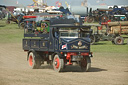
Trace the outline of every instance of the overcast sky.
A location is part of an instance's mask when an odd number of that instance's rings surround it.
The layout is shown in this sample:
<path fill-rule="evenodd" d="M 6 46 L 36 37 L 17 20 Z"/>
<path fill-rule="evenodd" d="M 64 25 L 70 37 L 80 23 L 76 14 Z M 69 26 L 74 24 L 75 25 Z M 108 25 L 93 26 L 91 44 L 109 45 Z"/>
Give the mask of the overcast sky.
<path fill-rule="evenodd" d="M 128 5 L 128 0 L 88 0 L 88 4 L 91 5 L 96 5 L 104 3 L 107 5 Z M 25 6 L 33 3 L 33 0 L 6 0 L 0 0 L 0 5 L 10 5 L 11 6 L 16 5 L 21 6 Z M 58 1 L 62 3 L 62 5 L 65 5 L 65 1 L 66 1 L 71 5 L 78 5 L 76 6 L 81 5 L 81 2 L 85 0 L 45 0 L 43 1 L 47 2 L 47 4 L 51 6 L 54 5 L 55 6 L 56 1 Z M 17 2 L 17 1 L 18 1 L 18 5 Z"/>

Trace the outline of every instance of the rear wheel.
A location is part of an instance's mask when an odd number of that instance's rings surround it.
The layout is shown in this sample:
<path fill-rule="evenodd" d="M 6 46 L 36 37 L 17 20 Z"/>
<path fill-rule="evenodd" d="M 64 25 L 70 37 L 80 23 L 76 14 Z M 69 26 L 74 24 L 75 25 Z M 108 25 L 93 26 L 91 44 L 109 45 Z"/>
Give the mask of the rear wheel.
<path fill-rule="evenodd" d="M 35 60 L 36 54 L 35 52 L 30 52 L 28 56 L 28 63 L 30 67 L 30 68 L 34 69 L 38 69 L 41 65 L 41 61 L 39 60 Z"/>
<path fill-rule="evenodd" d="M 25 23 L 23 22 L 22 22 L 18 24 L 19 28 L 23 29 L 25 27 Z"/>
<path fill-rule="evenodd" d="M 96 41 L 96 40 L 94 35 L 90 35 L 91 43 L 92 46 Z"/>
<path fill-rule="evenodd" d="M 119 36 L 120 37 L 116 37 L 114 40 L 114 43 L 117 45 L 123 45 L 124 43 L 124 38 Z"/>
<path fill-rule="evenodd" d="M 85 57 L 81 60 L 81 64 L 79 65 L 81 65 L 81 69 L 83 72 L 87 72 L 91 66 L 91 61 L 90 57 Z"/>
<path fill-rule="evenodd" d="M 93 23 L 94 21 L 94 17 L 90 16 L 92 17 L 88 17 L 87 20 L 88 23 Z"/>
<path fill-rule="evenodd" d="M 101 22 L 107 22 L 108 20 L 108 16 L 107 15 L 103 15 L 101 18 Z"/>
<path fill-rule="evenodd" d="M 115 4 L 113 8 L 118 8 L 117 4 L 116 6 Z"/>
<path fill-rule="evenodd" d="M 99 42 L 100 40 L 100 35 L 96 35 L 95 38 L 95 42 Z"/>
<path fill-rule="evenodd" d="M 57 53 L 54 57 L 53 62 L 53 67 L 56 72 L 61 72 L 64 68 L 64 59 L 61 59 Z"/>

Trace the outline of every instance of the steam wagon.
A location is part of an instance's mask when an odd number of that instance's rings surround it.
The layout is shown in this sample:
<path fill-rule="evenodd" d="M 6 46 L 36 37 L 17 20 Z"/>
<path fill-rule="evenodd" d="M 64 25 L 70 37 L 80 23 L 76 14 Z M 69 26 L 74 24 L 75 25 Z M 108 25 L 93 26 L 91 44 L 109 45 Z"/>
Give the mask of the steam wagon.
<path fill-rule="evenodd" d="M 82 71 L 88 71 L 91 65 L 91 62 L 92 52 L 90 52 L 90 43 L 91 41 L 89 37 L 92 32 L 90 28 L 92 27 L 90 26 L 85 26 L 79 25 L 79 24 L 74 22 L 74 20 L 70 19 L 50 19 L 49 21 L 45 20 L 41 20 L 37 21 L 33 19 L 32 20 L 28 19 L 24 21 L 26 24 L 26 26 L 24 28 L 23 48 L 23 50 L 27 52 L 28 53 L 27 58 L 28 63 L 30 68 L 35 69 L 36 69 L 40 68 L 41 64 L 44 64 L 44 62 L 47 62 L 47 64 L 51 64 L 52 65 L 54 70 L 58 72 L 64 71 L 62 70 L 68 65 L 73 65 L 73 63 L 74 63 L 78 64 L 81 68 Z"/>

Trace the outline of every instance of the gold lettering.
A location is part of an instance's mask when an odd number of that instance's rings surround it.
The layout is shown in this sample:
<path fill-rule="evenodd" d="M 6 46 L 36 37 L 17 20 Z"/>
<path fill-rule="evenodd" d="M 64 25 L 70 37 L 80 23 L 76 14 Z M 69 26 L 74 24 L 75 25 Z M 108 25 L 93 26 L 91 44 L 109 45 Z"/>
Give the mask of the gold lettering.
<path fill-rule="evenodd" d="M 43 46 L 45 46 L 45 43 L 43 41 Z"/>

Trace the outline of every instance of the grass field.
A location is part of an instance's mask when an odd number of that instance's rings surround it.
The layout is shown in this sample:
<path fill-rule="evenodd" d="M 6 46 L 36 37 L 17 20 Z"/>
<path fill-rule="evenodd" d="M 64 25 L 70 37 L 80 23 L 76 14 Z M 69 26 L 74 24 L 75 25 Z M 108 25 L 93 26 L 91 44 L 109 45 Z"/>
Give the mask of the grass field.
<path fill-rule="evenodd" d="M 98 42 L 96 45 L 92 45 L 91 47 L 91 51 L 94 52 L 100 52 L 113 53 L 128 53 L 128 45 L 124 44 L 126 45 L 115 45 L 110 42 L 112 41 L 102 41 Z"/>
<path fill-rule="evenodd" d="M 23 37 L 23 32 L 24 30 L 23 29 L 19 29 L 18 25 L 16 23 L 6 24 L 6 20 L 2 20 L 1 22 L 0 20 L 0 43 L 14 43 L 21 42 L 21 41 Z"/>
<path fill-rule="evenodd" d="M 15 23 L 8 24 L 4 23 L 6 22 L 6 20 L 2 20 L 1 22 L 0 20 L 0 43 L 20 43 L 22 42 L 23 34 L 24 30 L 23 29 L 19 29 L 18 25 Z M 99 52 L 114 53 L 127 53 L 128 51 L 128 46 L 126 42 L 128 41 L 126 39 L 125 41 L 125 45 L 114 45 L 110 42 L 112 41 L 101 41 L 97 43 L 95 44 L 97 45 L 92 45 L 91 47 L 91 51 L 94 52 Z"/>

